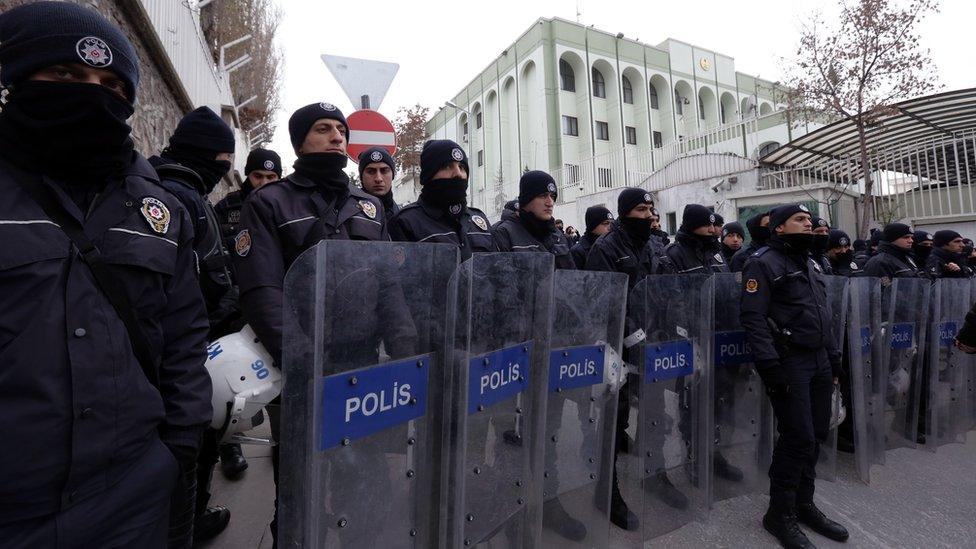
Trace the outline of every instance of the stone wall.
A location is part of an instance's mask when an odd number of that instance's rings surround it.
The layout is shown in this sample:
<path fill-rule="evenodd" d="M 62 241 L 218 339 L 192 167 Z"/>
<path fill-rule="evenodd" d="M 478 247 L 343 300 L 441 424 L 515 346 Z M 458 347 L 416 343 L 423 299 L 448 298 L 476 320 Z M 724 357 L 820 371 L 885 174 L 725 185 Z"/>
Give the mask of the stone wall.
<path fill-rule="evenodd" d="M 134 45 L 138 54 L 140 67 L 140 83 L 138 88 L 135 114 L 130 121 L 137 150 L 147 156 L 158 153 L 166 144 L 170 135 L 186 109 L 188 100 L 172 86 L 170 80 L 164 76 L 166 69 L 152 60 L 161 53 L 151 52 L 153 40 L 143 34 L 149 31 L 144 22 L 140 22 L 132 2 L 124 0 L 70 0 L 76 3 L 94 8 L 121 27 Z M 0 13 L 21 4 L 30 3 L 34 0 L 0 0 Z"/>

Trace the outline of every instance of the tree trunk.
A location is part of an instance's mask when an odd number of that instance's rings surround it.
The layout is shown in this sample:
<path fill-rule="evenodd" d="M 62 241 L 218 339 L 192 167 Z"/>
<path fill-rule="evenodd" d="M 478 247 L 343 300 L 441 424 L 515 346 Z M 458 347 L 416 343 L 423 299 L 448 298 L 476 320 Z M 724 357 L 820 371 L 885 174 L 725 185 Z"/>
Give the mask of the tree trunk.
<path fill-rule="evenodd" d="M 858 238 L 867 239 L 870 234 L 870 227 L 873 223 L 875 219 L 874 211 L 873 192 L 874 183 L 868 159 L 864 125 L 863 120 L 860 116 L 856 122 L 858 130 L 860 164 L 864 180 L 864 192 L 862 196 L 861 213 L 860 222 L 858 228 Z"/>

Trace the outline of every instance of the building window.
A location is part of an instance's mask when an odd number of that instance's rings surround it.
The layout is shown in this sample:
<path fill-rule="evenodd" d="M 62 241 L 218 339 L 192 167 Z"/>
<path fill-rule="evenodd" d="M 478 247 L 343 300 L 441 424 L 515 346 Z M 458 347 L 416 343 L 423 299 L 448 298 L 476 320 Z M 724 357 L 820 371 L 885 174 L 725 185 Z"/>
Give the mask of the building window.
<path fill-rule="evenodd" d="M 759 151 L 758 156 L 760 158 L 772 153 L 780 147 L 779 143 L 775 142 L 769 142 L 762 147 Z"/>
<path fill-rule="evenodd" d="M 476 128 L 478 129 L 482 128 L 483 122 L 483 118 L 482 111 L 481 113 L 480 111 L 476 113 Z"/>
<path fill-rule="evenodd" d="M 610 168 L 597 168 L 597 172 L 598 186 L 605 188 L 612 188 L 612 173 Z"/>
<path fill-rule="evenodd" d="M 635 127 L 628 126 L 625 128 L 626 136 L 626 144 L 637 145 L 637 132 Z"/>
<path fill-rule="evenodd" d="M 573 136 L 578 136 L 578 118 L 564 115 L 562 117 L 562 129 L 564 135 Z"/>
<path fill-rule="evenodd" d="M 699 95 L 698 100 L 699 117 L 702 121 L 706 119 L 704 104 L 703 100 Z"/>
<path fill-rule="evenodd" d="M 477 151 L 477 165 L 480 167 L 484 165 L 484 150 L 482 149 Z"/>
<path fill-rule="evenodd" d="M 666 214 L 667 224 L 667 231 L 671 234 L 675 234 L 677 227 L 676 212 L 670 212 Z"/>
<path fill-rule="evenodd" d="M 722 125 L 727 123 L 726 116 L 726 110 L 724 102 L 719 104 L 720 110 L 720 117 Z"/>
<path fill-rule="evenodd" d="M 674 93 L 675 99 L 675 103 L 676 107 L 675 111 L 677 115 L 683 115 L 683 103 L 682 99 L 677 90 L 676 89 Z"/>
<path fill-rule="evenodd" d="M 661 132 L 655 131 L 652 132 L 653 136 L 653 148 L 663 148 L 663 137 Z"/>
<path fill-rule="evenodd" d="M 559 70 L 561 86 L 560 86 L 562 90 L 570 92 L 575 92 L 575 74 L 573 68 L 566 60 L 560 59 L 559 64 Z"/>
<path fill-rule="evenodd" d="M 606 85 L 602 73 L 595 68 L 592 69 L 593 93 L 594 96 L 600 98 L 606 98 Z"/>
<path fill-rule="evenodd" d="M 622 77 L 623 101 L 626 104 L 634 104 L 633 93 L 633 89 L 630 80 L 625 76 Z"/>
<path fill-rule="evenodd" d="M 469 132 L 469 129 L 468 122 L 464 122 L 462 131 L 463 139 L 466 140 Z"/>
<path fill-rule="evenodd" d="M 652 109 L 657 110 L 659 109 L 659 103 L 658 94 L 656 89 L 653 84 L 649 84 L 649 93 L 650 105 Z"/>
<path fill-rule="evenodd" d="M 578 165 L 572 164 L 565 164 L 564 166 L 566 175 L 566 179 L 568 183 L 576 183 L 580 181 L 580 169 Z"/>
<path fill-rule="evenodd" d="M 596 139 L 600 140 L 609 141 L 609 132 L 608 123 L 606 122 L 596 121 Z"/>

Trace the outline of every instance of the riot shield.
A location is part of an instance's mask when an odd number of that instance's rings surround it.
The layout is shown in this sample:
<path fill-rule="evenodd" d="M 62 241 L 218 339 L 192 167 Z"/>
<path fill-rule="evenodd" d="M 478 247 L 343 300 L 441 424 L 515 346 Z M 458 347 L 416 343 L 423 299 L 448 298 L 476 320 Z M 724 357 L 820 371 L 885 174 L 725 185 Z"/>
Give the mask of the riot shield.
<path fill-rule="evenodd" d="M 885 416 L 884 420 L 886 448 L 915 447 L 918 430 L 919 404 L 922 376 L 922 359 L 924 355 L 931 283 L 928 279 L 908 278 L 896 278 L 882 292 L 883 305 L 886 316 L 885 353 Z"/>
<path fill-rule="evenodd" d="M 554 313 L 552 317 L 545 441 L 545 468 L 543 474 L 543 546 L 607 547 L 609 540 L 608 504 L 613 463 L 614 426 L 616 422 L 618 378 L 612 361 L 621 354 L 628 278 L 625 274 L 568 270 L 556 270 L 554 277 Z"/>
<path fill-rule="evenodd" d="M 447 547 L 538 547 L 541 534 L 543 475 L 535 474 L 543 468 L 549 339 L 552 317 L 553 255 L 544 253 L 490 253 L 476 254 L 459 267 L 451 282 L 453 329 L 447 339 L 454 352 L 452 394 L 456 396 L 452 410 L 452 428 L 448 435 L 450 465 L 448 470 Z"/>
<path fill-rule="evenodd" d="M 714 285 L 713 366 L 709 379 L 714 408 L 714 426 L 711 473 L 712 477 L 710 503 L 742 495 L 764 491 L 768 484 L 766 476 L 772 458 L 773 436 L 773 413 L 756 370 L 746 336 L 739 319 L 741 283 L 741 273 L 714 275 L 711 280 Z"/>
<path fill-rule="evenodd" d="M 429 547 L 438 542 L 439 479 L 444 395 L 442 390 L 446 362 L 444 345 L 447 328 L 447 288 L 459 258 L 455 246 L 382 242 L 324 241 L 302 254 L 289 270 L 284 283 L 283 391 L 281 424 L 277 438 L 280 447 L 279 490 L 279 546 L 284 547 Z"/>
<path fill-rule="evenodd" d="M 636 444 L 632 444 L 628 456 L 618 458 L 618 470 L 623 498 L 640 518 L 640 538 L 630 545 L 643 547 L 645 543 L 697 519 L 704 518 L 707 511 L 707 496 L 710 479 L 707 473 L 708 456 L 712 441 L 711 401 L 708 397 L 708 381 L 711 338 L 711 286 L 703 275 L 660 275 L 646 277 L 632 290 L 628 299 L 628 334 L 642 329 L 647 339 L 627 356 L 637 373 L 628 381 L 629 393 L 637 397 Z"/>
<path fill-rule="evenodd" d="M 831 327 L 834 339 L 839 349 L 846 350 L 844 345 L 849 308 L 850 295 L 849 291 L 848 278 L 841 276 L 826 276 L 826 293 L 831 315 Z M 836 474 L 838 429 L 834 428 L 830 430 L 826 439 L 821 445 L 816 472 L 817 478 L 831 481 L 835 480 Z M 850 414 L 851 402 L 845 402 Z M 834 418 L 831 418 L 831 423 L 835 424 Z M 849 362 L 845 356 L 845 362 Z"/>
<path fill-rule="evenodd" d="M 925 412 L 926 446 L 932 449 L 953 442 L 963 442 L 970 425 L 970 408 L 968 391 L 969 375 L 973 367 L 973 356 L 966 354 L 954 347 L 955 336 L 962 325 L 972 303 L 972 282 L 967 279 L 938 279 L 933 286 L 930 311 L 928 358 L 928 398 Z"/>
<path fill-rule="evenodd" d="M 885 395 L 884 391 L 885 367 L 883 353 L 885 342 L 882 329 L 881 285 L 877 278 L 862 277 L 850 279 L 850 316 L 847 328 L 852 407 L 849 413 L 853 412 L 853 436 L 855 448 L 855 465 L 859 478 L 866 483 L 870 482 L 870 468 L 872 464 L 883 465 L 885 448 Z"/>

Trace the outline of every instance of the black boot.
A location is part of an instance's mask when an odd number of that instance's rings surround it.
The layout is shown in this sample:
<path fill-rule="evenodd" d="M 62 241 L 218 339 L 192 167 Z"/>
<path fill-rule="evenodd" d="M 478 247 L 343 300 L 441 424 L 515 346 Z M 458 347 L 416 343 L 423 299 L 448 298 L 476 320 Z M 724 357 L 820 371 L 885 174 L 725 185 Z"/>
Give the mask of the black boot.
<path fill-rule="evenodd" d="M 235 480 L 241 477 L 244 471 L 248 468 L 248 464 L 243 455 L 240 444 L 222 444 L 219 449 L 221 469 L 225 477 L 229 480 Z"/>
<path fill-rule="evenodd" d="M 193 537 L 194 543 L 209 540 L 215 537 L 219 534 L 228 526 L 230 519 L 230 511 L 224 507 L 217 506 L 215 507 L 208 507 L 205 512 L 196 518 L 194 524 L 194 533 Z"/>
<path fill-rule="evenodd" d="M 658 471 L 655 476 L 644 479 L 644 489 L 648 492 L 653 494 L 670 507 L 680 510 L 686 510 L 689 506 L 689 501 L 687 497 L 675 487 L 667 475 L 665 471 Z"/>
<path fill-rule="evenodd" d="M 774 511 L 770 508 L 764 516 L 762 522 L 765 529 L 776 538 L 785 549 L 816 549 L 814 544 L 809 540 L 799 527 L 796 514 L 793 510 L 783 511 Z"/>
<path fill-rule="evenodd" d="M 611 523 L 620 528 L 626 530 L 635 531 L 639 529 L 639 519 L 629 508 L 626 502 L 620 494 L 616 469 L 614 469 L 612 482 L 610 504 L 610 519 Z M 602 512 L 607 513 L 606 500 L 599 495 L 604 492 L 598 489 L 595 504 L 596 508 Z"/>
<path fill-rule="evenodd" d="M 725 457 L 717 451 L 714 455 L 713 464 L 713 470 L 716 476 L 722 479 L 734 482 L 741 482 L 744 478 L 743 472 L 738 468 L 729 463 Z"/>
<path fill-rule="evenodd" d="M 587 530 L 584 524 L 580 521 L 568 514 L 558 499 L 545 504 L 543 517 L 544 527 L 555 532 L 570 541 L 581 541 L 586 538 Z"/>
<path fill-rule="evenodd" d="M 846 541 L 849 537 L 849 532 L 844 526 L 826 517 L 823 512 L 818 509 L 814 503 L 806 503 L 797 505 L 798 520 L 816 532 L 830 539 L 841 542 Z"/>

